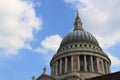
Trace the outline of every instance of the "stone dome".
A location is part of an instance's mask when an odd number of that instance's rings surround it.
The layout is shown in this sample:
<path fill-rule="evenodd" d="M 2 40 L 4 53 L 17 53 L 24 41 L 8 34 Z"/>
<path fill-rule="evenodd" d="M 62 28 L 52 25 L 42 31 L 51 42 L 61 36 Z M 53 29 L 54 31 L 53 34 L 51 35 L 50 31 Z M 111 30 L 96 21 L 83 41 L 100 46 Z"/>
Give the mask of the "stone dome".
<path fill-rule="evenodd" d="M 98 42 L 94 36 L 90 33 L 86 31 L 82 30 L 75 30 L 71 32 L 63 38 L 63 39 L 60 46 L 61 47 L 70 43 L 78 42 L 85 43 L 93 44 L 94 45 L 99 46 Z"/>
<path fill-rule="evenodd" d="M 90 33 L 86 31 L 82 28 L 82 23 L 77 10 L 77 15 L 75 19 L 74 26 L 74 27 L 73 31 L 67 34 L 63 39 L 57 52 L 53 57 L 50 63 L 51 69 L 51 73 L 52 77 L 54 77 L 59 80 L 83 80 L 94 77 L 99 76 L 101 75 L 110 73 L 110 68 L 111 62 L 109 58 L 103 51 L 95 37 Z"/>
<path fill-rule="evenodd" d="M 92 34 L 88 32 L 83 30 L 82 25 L 82 23 L 78 13 L 77 14 L 74 24 L 74 30 L 64 37 L 61 43 L 60 47 L 61 47 L 67 44 L 77 42 L 87 43 L 95 45 L 99 47 L 98 41 L 96 39 Z"/>

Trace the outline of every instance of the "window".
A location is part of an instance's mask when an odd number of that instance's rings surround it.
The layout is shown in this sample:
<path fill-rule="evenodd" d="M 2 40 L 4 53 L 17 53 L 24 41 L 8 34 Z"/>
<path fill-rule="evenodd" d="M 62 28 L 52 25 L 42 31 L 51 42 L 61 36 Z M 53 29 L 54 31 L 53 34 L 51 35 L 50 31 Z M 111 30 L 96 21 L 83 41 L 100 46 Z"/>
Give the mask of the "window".
<path fill-rule="evenodd" d="M 84 46 L 86 47 L 88 45 L 85 44 Z"/>
<path fill-rule="evenodd" d="M 74 46 L 77 47 L 77 44 Z"/>
<path fill-rule="evenodd" d="M 80 47 L 82 47 L 82 44 L 80 44 Z"/>
<path fill-rule="evenodd" d="M 84 71 L 84 56 L 82 55 L 80 55 L 80 71 Z"/>
<path fill-rule="evenodd" d="M 71 70 L 71 56 L 67 57 L 67 71 L 70 72 Z"/>
<path fill-rule="evenodd" d="M 70 45 L 71 48 L 74 46 Z"/>
<path fill-rule="evenodd" d="M 91 45 L 88 46 L 91 48 Z"/>
<path fill-rule="evenodd" d="M 73 56 L 73 70 L 78 70 L 78 56 L 74 55 L 76 56 Z"/>
<path fill-rule="evenodd" d="M 68 46 L 65 48 L 68 49 Z"/>
<path fill-rule="evenodd" d="M 80 70 L 83 71 L 84 71 L 84 66 L 80 66 Z"/>
<path fill-rule="evenodd" d="M 99 69 L 102 73 L 103 72 L 102 61 L 102 59 L 99 59 Z"/>

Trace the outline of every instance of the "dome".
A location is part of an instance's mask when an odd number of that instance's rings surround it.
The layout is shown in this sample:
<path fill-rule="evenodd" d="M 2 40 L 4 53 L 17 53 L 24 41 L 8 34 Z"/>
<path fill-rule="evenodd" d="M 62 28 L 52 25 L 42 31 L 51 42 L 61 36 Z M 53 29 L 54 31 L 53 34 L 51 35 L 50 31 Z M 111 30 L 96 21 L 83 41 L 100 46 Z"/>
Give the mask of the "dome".
<path fill-rule="evenodd" d="M 86 31 L 84 31 L 82 27 L 82 23 L 78 13 L 77 14 L 74 24 L 74 30 L 64 37 L 64 38 L 61 43 L 60 47 L 61 47 L 67 44 L 77 42 L 81 42 L 84 43 L 82 42 L 86 43 L 93 44 L 99 47 L 98 41 L 96 39 L 92 34 Z"/>
<path fill-rule="evenodd" d="M 51 68 L 52 70 L 51 74 L 52 76 L 57 78 L 61 80 L 66 80 L 70 79 L 75 80 L 82 80 L 98 76 L 105 74 L 108 74 L 110 72 L 110 68 L 111 62 L 108 56 L 104 53 L 97 40 L 92 34 L 86 31 L 82 28 L 82 23 L 77 10 L 77 15 L 75 19 L 73 31 L 67 34 L 63 39 L 61 43 L 59 48 L 58 48 L 57 52 L 53 57 L 50 63 Z"/>
<path fill-rule="evenodd" d="M 95 44 L 93 45 L 99 46 L 98 42 L 94 36 L 90 33 L 86 31 L 82 30 L 75 30 L 71 32 L 63 38 L 63 39 L 60 46 L 62 46 L 66 45 L 70 43 L 79 42 L 86 43 Z"/>

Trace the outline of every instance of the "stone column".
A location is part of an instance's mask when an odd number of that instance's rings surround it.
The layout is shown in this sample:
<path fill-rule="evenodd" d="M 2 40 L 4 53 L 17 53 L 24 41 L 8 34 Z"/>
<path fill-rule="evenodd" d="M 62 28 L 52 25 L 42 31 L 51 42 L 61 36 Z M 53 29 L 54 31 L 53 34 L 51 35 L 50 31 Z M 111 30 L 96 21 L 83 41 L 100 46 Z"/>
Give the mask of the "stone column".
<path fill-rule="evenodd" d="M 52 68 L 53 73 L 52 71 L 53 75 L 55 75 L 54 70 L 54 62 Z"/>
<path fill-rule="evenodd" d="M 87 71 L 87 64 L 86 55 L 84 55 L 84 70 Z"/>
<path fill-rule="evenodd" d="M 108 62 L 108 68 L 109 74 L 111 72 L 110 68 L 110 64 Z"/>
<path fill-rule="evenodd" d="M 80 58 L 78 54 L 78 69 L 80 72 Z"/>
<path fill-rule="evenodd" d="M 62 72 L 62 59 L 60 59 L 60 75 Z"/>
<path fill-rule="evenodd" d="M 108 75 L 108 68 L 107 61 L 105 61 L 105 64 L 106 72 Z"/>
<path fill-rule="evenodd" d="M 90 56 L 91 67 L 91 71 L 94 72 L 93 65 L 93 58 L 94 57 Z"/>
<path fill-rule="evenodd" d="M 104 65 L 103 60 L 102 58 L 102 65 L 103 73 L 105 73 Z"/>
<path fill-rule="evenodd" d="M 67 57 L 65 57 L 65 72 L 67 72 Z"/>
<path fill-rule="evenodd" d="M 50 67 L 51 71 L 51 77 L 53 72 L 52 68 L 53 67 Z"/>
<path fill-rule="evenodd" d="M 97 70 L 99 73 L 99 59 L 100 58 L 96 57 L 97 63 Z"/>
<path fill-rule="evenodd" d="M 73 56 L 71 56 L 71 71 L 73 71 Z"/>
<path fill-rule="evenodd" d="M 107 66 L 108 72 L 109 74 L 109 66 L 107 61 Z"/>
<path fill-rule="evenodd" d="M 58 66 L 58 61 L 56 61 L 56 76 L 58 73 L 58 68 L 57 70 Z"/>
<path fill-rule="evenodd" d="M 52 63 L 51 72 L 52 77 L 53 75 L 53 65 Z"/>

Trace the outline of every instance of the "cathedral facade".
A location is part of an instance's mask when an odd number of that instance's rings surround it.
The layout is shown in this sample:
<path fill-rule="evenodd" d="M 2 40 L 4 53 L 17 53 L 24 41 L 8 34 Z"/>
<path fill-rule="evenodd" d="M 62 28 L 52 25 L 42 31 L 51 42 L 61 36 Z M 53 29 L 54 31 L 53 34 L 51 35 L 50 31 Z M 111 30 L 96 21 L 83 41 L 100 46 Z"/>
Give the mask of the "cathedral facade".
<path fill-rule="evenodd" d="M 109 58 L 105 52 L 103 51 L 98 42 L 96 38 L 90 33 L 84 30 L 82 24 L 81 20 L 79 16 L 79 13 L 77 12 L 74 24 L 74 28 L 72 32 L 68 33 L 63 39 L 61 43 L 57 52 L 56 53 L 53 57 L 50 63 L 51 71 L 51 75 L 47 75 L 45 72 L 46 70 L 44 67 L 44 72 L 39 77 L 35 79 L 35 78 L 33 75 L 32 80 L 88 80 L 95 77 L 105 75 L 110 73 L 110 70 L 111 62 Z"/>

